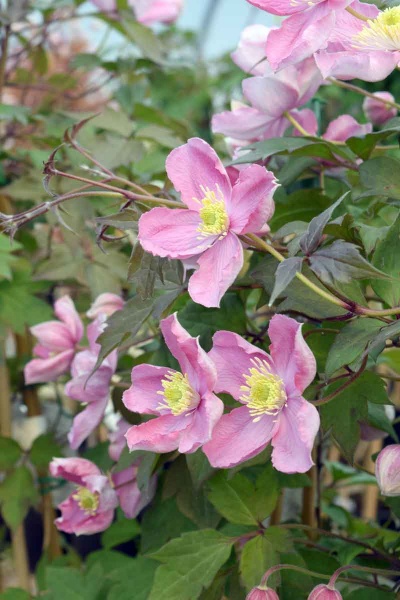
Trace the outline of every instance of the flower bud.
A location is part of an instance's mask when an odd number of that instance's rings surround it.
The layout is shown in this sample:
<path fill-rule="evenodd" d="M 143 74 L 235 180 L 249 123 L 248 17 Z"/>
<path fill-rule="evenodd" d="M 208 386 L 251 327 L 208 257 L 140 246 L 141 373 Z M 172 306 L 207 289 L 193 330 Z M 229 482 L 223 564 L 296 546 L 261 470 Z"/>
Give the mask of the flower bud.
<path fill-rule="evenodd" d="M 377 99 L 366 97 L 363 103 L 363 108 L 366 118 L 375 125 L 382 125 L 389 120 L 397 115 L 397 108 L 385 103 L 378 99 L 379 98 L 393 103 L 395 100 L 391 93 L 383 91 L 384 92 L 377 92 L 373 94 Z"/>
<path fill-rule="evenodd" d="M 313 589 L 308 597 L 308 600 L 342 600 L 342 596 L 338 590 L 329 586 L 324 584 L 320 584 Z"/>
<path fill-rule="evenodd" d="M 277 593 L 273 589 L 269 588 L 263 588 L 257 587 L 252 589 L 248 595 L 247 594 L 246 600 L 279 600 Z"/>
<path fill-rule="evenodd" d="M 382 495 L 387 496 L 400 496 L 400 444 L 394 444 L 384 448 L 379 454 L 376 461 L 375 472 L 378 484 Z"/>

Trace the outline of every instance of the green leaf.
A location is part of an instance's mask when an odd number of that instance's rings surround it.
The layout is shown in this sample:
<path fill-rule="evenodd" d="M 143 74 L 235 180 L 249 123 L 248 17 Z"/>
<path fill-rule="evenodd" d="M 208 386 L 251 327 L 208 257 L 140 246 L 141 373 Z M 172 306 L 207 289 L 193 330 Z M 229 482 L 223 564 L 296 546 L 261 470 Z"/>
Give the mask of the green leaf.
<path fill-rule="evenodd" d="M 141 523 L 142 534 L 141 537 L 141 552 L 146 553 L 153 551 L 159 548 L 167 542 L 183 533 L 197 529 L 196 525 L 178 510 L 177 504 L 174 498 L 170 498 L 166 500 L 153 502 L 149 508 L 145 511 Z"/>
<path fill-rule="evenodd" d="M 352 364 L 355 360 L 361 356 L 368 343 L 382 327 L 382 321 L 366 318 L 353 321 L 345 326 L 336 337 L 334 342 L 331 347 L 327 359 L 325 371 L 328 377 L 343 366 Z"/>
<path fill-rule="evenodd" d="M 2 593 L 0 593 L 0 599 L 3 600 L 30 600 L 31 596 L 28 592 L 20 588 L 16 588 L 10 587 Z"/>
<path fill-rule="evenodd" d="M 215 473 L 215 469 L 211 466 L 205 454 L 204 454 L 201 449 L 195 452 L 190 454 L 186 454 L 186 461 L 189 472 L 195 489 L 199 489 L 202 485 L 211 475 Z"/>
<path fill-rule="evenodd" d="M 0 499 L 1 511 L 4 519 L 8 526 L 14 530 L 18 527 L 25 517 L 30 506 L 35 504 L 38 500 L 38 494 L 34 482 L 32 474 L 28 468 L 24 466 L 20 466 L 7 476 L 0 485 Z"/>
<path fill-rule="evenodd" d="M 322 426 L 325 431 L 331 429 L 332 435 L 342 450 L 344 455 L 350 464 L 352 464 L 355 450 L 360 438 L 360 431 L 359 422 L 368 420 L 368 401 L 385 404 L 389 402 L 383 381 L 379 376 L 367 370 L 357 379 L 328 403 L 321 406 L 321 414 Z M 341 380 L 327 387 L 324 395 L 328 395 L 342 385 Z"/>
<path fill-rule="evenodd" d="M 280 560 L 280 553 L 293 550 L 289 532 L 282 530 L 277 527 L 269 527 L 263 535 L 258 535 L 253 539 L 246 543 L 242 550 L 239 565 L 242 581 L 247 591 L 259 584 L 262 577 L 268 568 L 273 565 L 279 564 Z"/>
<path fill-rule="evenodd" d="M 160 40 L 151 29 L 132 20 L 124 18 L 122 24 L 123 28 L 128 36 L 140 49 L 145 57 L 150 59 L 157 63 L 161 63 L 164 62 L 163 51 L 163 46 Z"/>
<path fill-rule="evenodd" d="M 381 351 L 384 348 L 386 340 L 390 339 L 394 339 L 400 336 L 400 321 L 398 320 L 390 324 L 381 328 L 370 342 L 367 347 L 364 353 L 364 356 L 373 352 L 377 349 Z"/>
<path fill-rule="evenodd" d="M 344 194 L 335 202 L 331 206 L 311 220 L 306 231 L 302 237 L 300 242 L 300 246 L 304 253 L 307 254 L 313 253 L 317 248 L 319 244 L 325 227 L 329 222 L 336 208 L 340 205 L 347 194 Z"/>
<path fill-rule="evenodd" d="M 394 278 L 389 281 L 383 281 L 372 279 L 371 284 L 376 294 L 386 302 L 391 307 L 400 305 L 400 215 L 389 229 L 384 239 L 379 242 L 374 253 L 372 264 Z"/>
<path fill-rule="evenodd" d="M 13 467 L 20 458 L 22 454 L 22 450 L 18 443 L 14 440 L 10 438 L 4 437 L 0 437 L 0 471 L 7 470 Z"/>
<path fill-rule="evenodd" d="M 184 534 L 179 538 L 171 541 L 151 557 L 163 563 L 157 570 L 153 587 L 148 600 L 196 600 L 200 595 L 203 589 L 210 585 L 219 570 L 229 558 L 234 541 L 214 530 L 203 530 Z"/>
<path fill-rule="evenodd" d="M 113 571 L 110 575 L 110 579 L 115 582 L 108 595 L 107 600 L 142 600 L 147 600 L 149 596 L 153 583 L 155 571 L 158 566 L 156 562 L 141 556 L 130 561 L 129 567 L 122 567 Z"/>
<path fill-rule="evenodd" d="M 52 434 L 42 434 L 34 440 L 29 454 L 31 462 L 40 470 L 47 470 L 49 464 L 53 458 L 62 456 L 62 452 L 60 446 L 56 443 Z"/>
<path fill-rule="evenodd" d="M 29 122 L 29 117 L 31 113 L 31 109 L 25 106 L 11 105 L 0 103 L 0 120 L 5 121 L 14 121 L 14 120 L 23 125 L 27 125 Z"/>
<path fill-rule="evenodd" d="M 276 210 L 269 224 L 272 231 L 276 232 L 285 225 L 291 222 L 300 221 L 308 223 L 313 218 L 328 208 L 331 204 L 331 200 L 327 197 L 323 195 L 320 191 L 312 189 L 301 190 L 297 190 L 288 196 L 284 196 L 282 200 L 280 198 L 276 200 Z"/>
<path fill-rule="evenodd" d="M 385 124 L 384 128 L 377 132 L 370 133 L 362 138 L 356 137 L 352 137 L 345 141 L 352 151 L 364 160 L 368 159 L 376 145 L 380 142 L 395 134 L 399 134 L 400 126 L 400 118 L 392 118 L 388 123 Z"/>
<path fill-rule="evenodd" d="M 390 590 L 385 591 L 377 589 L 373 589 L 373 593 L 371 596 L 371 588 L 364 588 L 358 589 L 353 591 L 347 595 L 346 600 L 371 600 L 373 595 L 373 600 L 396 600 L 397 596 L 395 592 L 391 592 Z"/>
<path fill-rule="evenodd" d="M 360 180 L 360 191 L 357 190 L 353 191 L 353 196 L 360 198 L 374 195 L 379 196 L 388 197 L 396 199 L 400 199 L 400 183 L 397 175 L 400 168 L 400 161 L 394 158 L 387 156 L 381 156 L 369 160 L 362 163 L 359 168 Z"/>
<path fill-rule="evenodd" d="M 140 532 L 140 526 L 136 520 L 132 519 L 121 518 L 112 524 L 101 536 L 101 542 L 104 548 L 108 550 L 118 545 L 129 541 L 136 537 Z"/>
<path fill-rule="evenodd" d="M 15 242 L 11 242 L 8 236 L 0 233 L 0 276 L 10 280 L 12 279 L 12 266 L 18 259 L 17 257 L 13 256 L 13 252 L 22 248 L 21 244 Z"/>
<path fill-rule="evenodd" d="M 275 284 L 269 301 L 269 305 L 273 305 L 275 301 L 289 285 L 299 271 L 301 272 L 303 261 L 303 257 L 289 257 L 279 264 L 275 274 Z"/>
<path fill-rule="evenodd" d="M 387 433 L 389 435 L 398 443 L 398 438 L 395 430 L 392 424 L 392 422 L 388 417 L 386 413 L 385 406 L 369 402 L 368 401 L 368 423 L 369 425 Z"/>
<path fill-rule="evenodd" d="M 236 474 L 232 479 L 227 479 L 227 475 L 222 472 L 218 473 L 209 483 L 210 491 L 208 495 L 210 501 L 215 507 L 226 519 L 232 523 L 247 525 L 259 525 L 274 510 L 277 500 L 279 491 L 276 477 L 272 467 L 265 469 L 263 473 L 257 480 L 254 486 L 246 476 L 241 473 Z"/>

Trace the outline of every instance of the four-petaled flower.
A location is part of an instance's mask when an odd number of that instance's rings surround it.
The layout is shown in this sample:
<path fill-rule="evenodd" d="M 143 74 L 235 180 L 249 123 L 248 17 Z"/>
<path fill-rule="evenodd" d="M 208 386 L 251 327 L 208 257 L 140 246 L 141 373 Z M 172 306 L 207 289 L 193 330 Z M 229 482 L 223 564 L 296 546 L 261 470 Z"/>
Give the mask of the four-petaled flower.
<path fill-rule="evenodd" d="M 160 367 L 143 364 L 134 367 L 132 371 L 132 385 L 123 395 L 123 402 L 128 409 L 139 413 L 156 415 L 157 417 L 139 425 L 132 426 L 126 434 L 129 450 L 147 450 L 163 453 L 178 449 L 182 453 L 191 453 L 210 440 L 215 425 L 223 413 L 223 403 L 213 392 L 217 376 L 214 364 L 204 350 L 200 347 L 198 339 L 191 337 L 178 321 L 176 315 L 172 315 L 161 322 L 161 329 L 167 346 L 180 365 L 182 372 L 165 367 Z"/>
<path fill-rule="evenodd" d="M 273 447 L 272 462 L 276 469 L 285 473 L 306 472 L 313 464 L 311 452 L 319 426 L 319 415 L 317 409 L 300 395 L 312 381 L 316 373 L 316 364 L 314 356 L 302 337 L 301 325 L 292 319 L 281 315 L 275 315 L 271 320 L 268 333 L 271 341 L 270 355 L 249 343 L 237 334 L 226 331 L 219 331 L 214 335 L 212 348 L 209 354 L 216 366 L 218 375 L 215 391 L 230 394 L 244 405 L 222 416 L 214 429 L 212 439 L 202 447 L 212 466 L 222 468 L 232 467 L 257 455 L 271 442 Z"/>
<path fill-rule="evenodd" d="M 142 215 L 139 221 L 139 239 L 143 248 L 154 255 L 185 260 L 195 256 L 197 269 L 189 280 L 189 293 L 194 301 L 208 307 L 218 307 L 221 299 L 240 271 L 243 264 L 243 247 L 239 235 L 259 232 L 275 211 L 272 197 L 277 185 L 274 175 L 259 165 L 252 165 L 240 172 L 237 182 L 232 187 L 228 174 L 214 150 L 204 141 L 198 138 L 192 138 L 187 143 L 173 150 L 167 158 L 166 167 L 168 175 L 188 209 L 173 209 L 157 207 Z"/>

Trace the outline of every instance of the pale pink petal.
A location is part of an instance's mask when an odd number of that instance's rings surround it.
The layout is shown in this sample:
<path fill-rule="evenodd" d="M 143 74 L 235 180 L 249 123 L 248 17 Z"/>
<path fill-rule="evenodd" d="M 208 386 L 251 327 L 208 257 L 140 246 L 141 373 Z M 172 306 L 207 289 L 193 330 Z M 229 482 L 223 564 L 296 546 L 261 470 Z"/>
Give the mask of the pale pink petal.
<path fill-rule="evenodd" d="M 381 92 L 376 92 L 373 94 L 374 98 L 370 97 L 365 97 L 363 104 L 363 110 L 368 120 L 372 122 L 375 125 L 380 126 L 396 116 L 398 111 L 396 107 L 386 104 L 385 102 L 395 102 L 395 99 L 391 93 L 385 91 Z M 382 102 L 382 100 L 386 101 Z"/>
<path fill-rule="evenodd" d="M 101 348 L 99 344 L 96 343 L 97 338 L 103 333 L 106 328 L 106 323 L 107 319 L 105 313 L 100 313 L 93 322 L 88 325 L 87 330 L 87 336 L 91 352 L 98 354 Z"/>
<path fill-rule="evenodd" d="M 296 74 L 295 77 L 299 91 L 298 106 L 302 105 L 309 101 L 315 94 L 323 82 L 321 74 L 314 57 L 310 57 L 291 67 L 288 67 L 284 69 L 277 74 L 284 81 L 287 73 L 290 82 L 291 78 L 291 69 L 295 69 Z"/>
<path fill-rule="evenodd" d="M 252 106 L 272 118 L 280 117 L 284 112 L 296 107 L 299 95 L 296 80 L 290 83 L 281 81 L 276 76 L 266 76 L 264 77 L 253 77 L 244 80 L 242 85 L 244 94 Z M 272 31 L 270 35 L 277 32 Z"/>
<path fill-rule="evenodd" d="M 59 321 L 51 321 L 39 324 L 30 328 L 31 334 L 38 339 L 40 345 L 46 348 L 52 352 L 59 352 L 73 348 L 75 347 L 75 342 L 66 324 Z"/>
<path fill-rule="evenodd" d="M 107 395 L 89 403 L 74 419 L 72 427 L 68 435 L 69 443 L 72 449 L 77 449 L 97 427 L 102 422 L 108 401 L 108 395 Z"/>
<path fill-rule="evenodd" d="M 263 416 L 258 422 L 254 422 L 250 415 L 247 407 L 244 406 L 233 410 L 228 414 L 223 415 L 216 425 L 214 429 L 211 441 L 203 446 L 203 450 L 212 466 L 218 468 L 230 468 L 255 456 L 264 450 L 270 441 L 277 427 L 276 417 L 268 415 Z"/>
<path fill-rule="evenodd" d="M 296 120 L 307 132 L 311 136 L 318 136 L 318 123 L 316 117 L 314 113 L 311 109 L 304 109 L 302 110 L 294 110 L 290 112 Z M 297 130 L 297 129 L 293 128 L 292 136 L 301 136 L 304 135 Z"/>
<path fill-rule="evenodd" d="M 196 391 L 201 395 L 207 391 L 211 391 L 214 387 L 216 379 L 216 370 L 214 365 L 205 351 L 201 348 L 198 338 L 194 338 L 180 325 L 176 313 L 161 321 L 161 330 L 166 343 L 170 351 L 179 363 L 183 373 L 188 375 L 190 382 Z"/>
<path fill-rule="evenodd" d="M 123 393 L 122 400 L 124 404 L 130 411 L 142 414 L 147 414 L 160 415 L 158 408 L 163 398 L 157 393 L 163 390 L 162 381 L 168 374 L 177 372 L 175 370 L 165 367 L 161 367 L 143 364 L 134 367 L 131 374 L 132 386 Z"/>
<path fill-rule="evenodd" d="M 36 383 L 48 382 L 57 380 L 59 376 L 67 372 L 69 369 L 74 356 L 74 350 L 67 350 L 52 357 L 45 359 L 33 359 L 27 363 L 24 369 L 24 374 L 25 384 L 28 385 Z"/>
<path fill-rule="evenodd" d="M 233 188 L 230 212 L 230 223 L 231 230 L 238 234 L 260 231 L 266 222 L 270 220 L 274 212 L 275 207 L 273 199 L 273 195 L 278 185 L 273 173 L 258 165 L 254 164 L 241 171 L 237 181 Z"/>
<path fill-rule="evenodd" d="M 375 472 L 378 484 L 382 495 L 389 497 L 400 496 L 400 444 L 393 444 L 384 448 L 379 454 L 376 461 Z"/>
<path fill-rule="evenodd" d="M 154 255 L 164 257 L 184 259 L 200 254 L 206 250 L 217 238 L 217 236 L 211 235 L 206 237 L 202 236 L 199 230 L 201 224 L 201 220 L 198 213 L 193 210 L 182 209 L 171 209 L 163 207 L 156 207 L 141 216 L 139 220 L 139 231 L 138 238 L 143 248 Z"/>
<path fill-rule="evenodd" d="M 183 430 L 190 425 L 190 417 L 178 417 L 171 415 L 163 415 L 141 424 L 132 426 L 128 431 L 126 435 L 128 446 L 130 451 L 139 450 L 147 450 L 159 453 L 166 453 L 177 449 L 179 445 L 179 441 Z"/>
<path fill-rule="evenodd" d="M 128 0 L 128 4 L 134 8 L 136 17 L 139 22 L 145 25 L 150 25 L 154 23 L 172 23 L 178 18 L 183 6 L 183 0 Z"/>
<path fill-rule="evenodd" d="M 257 359 L 271 364 L 270 357 L 262 350 L 257 348 L 235 333 L 227 331 L 217 331 L 213 337 L 213 346 L 209 353 L 210 358 L 215 364 L 217 371 L 217 382 L 214 389 L 215 393 L 228 393 L 234 398 L 239 401 L 242 394 L 241 386 L 245 384 L 244 375 L 248 374 L 250 368 L 254 366 L 251 361 Z"/>
<path fill-rule="evenodd" d="M 116 462 L 118 461 L 122 452 L 126 445 L 125 435 L 131 425 L 121 417 L 118 422 L 117 429 L 109 434 L 109 454 L 110 458 Z"/>
<path fill-rule="evenodd" d="M 328 7 L 326 1 L 310 11 L 295 14 L 284 20 L 282 26 L 277 30 L 271 31 L 268 37 L 266 48 L 266 52 L 270 65 L 274 69 L 282 68 L 292 64 L 295 64 L 311 56 L 317 51 L 326 47 L 331 31 L 335 24 L 335 12 Z"/>
<path fill-rule="evenodd" d="M 400 60 L 400 53 L 393 52 L 379 51 L 372 52 L 362 51 L 358 52 L 353 50 L 335 51 L 326 50 L 315 55 L 316 62 L 324 78 L 331 77 L 344 80 L 356 78 L 371 82 L 380 81 L 386 78 L 396 67 Z"/>
<path fill-rule="evenodd" d="M 282 16 L 304 11 L 309 10 L 309 3 L 300 1 L 294 3 L 293 0 L 246 0 L 251 4 L 269 13 Z M 315 0 L 311 3 L 314 5 L 326 1 L 324 0 Z"/>
<path fill-rule="evenodd" d="M 83 484 L 84 478 L 88 476 L 99 476 L 101 473 L 97 466 L 92 462 L 86 459 L 72 457 L 74 458 L 54 458 L 51 462 L 49 466 L 50 473 L 53 477 L 66 479 L 79 486 Z"/>
<path fill-rule="evenodd" d="M 170 153 L 166 161 L 166 168 L 168 176 L 177 191 L 181 193 L 182 201 L 192 210 L 198 211 L 201 207 L 200 202 L 205 196 L 204 190 L 208 189 L 215 192 L 218 198 L 221 195 L 228 202 L 231 194 L 231 185 L 224 166 L 215 152 L 205 141 L 199 138 L 191 138 L 187 143 L 177 148 Z"/>
<path fill-rule="evenodd" d="M 230 286 L 235 280 L 243 265 L 243 249 L 240 241 L 235 234 L 229 232 L 226 236 L 217 242 L 198 259 L 198 270 L 194 273 L 190 279 L 188 289 L 190 296 L 194 301 L 207 307 L 219 307 L 221 299 Z"/>
<path fill-rule="evenodd" d="M 178 449 L 182 453 L 190 453 L 194 452 L 200 447 L 211 439 L 213 430 L 215 426 L 221 417 L 224 411 L 224 404 L 219 398 L 210 392 L 206 392 L 203 397 L 198 407 L 193 413 L 193 417 L 189 426 L 182 433 Z"/>
<path fill-rule="evenodd" d="M 64 296 L 57 300 L 54 305 L 54 311 L 56 316 L 67 325 L 73 340 L 77 343 L 80 341 L 83 336 L 84 330 L 83 324 L 76 310 L 73 302 L 69 296 Z"/>
<path fill-rule="evenodd" d="M 131 467 L 122 471 L 113 474 L 112 477 L 116 490 L 121 508 L 127 518 L 132 519 L 136 517 L 145 506 L 150 503 L 154 496 L 156 489 L 157 480 L 156 476 L 151 477 L 147 486 L 141 491 L 138 486 L 136 479 L 137 467 Z"/>
<path fill-rule="evenodd" d="M 237 49 L 231 55 L 232 59 L 235 64 L 244 71 L 252 75 L 265 75 L 271 70 L 266 59 L 266 43 L 270 28 L 260 24 L 255 24 L 245 28 L 242 32 Z"/>
<path fill-rule="evenodd" d="M 255 108 L 244 106 L 231 111 L 226 111 L 216 114 L 212 117 L 211 128 L 214 133 L 220 133 L 224 135 L 247 143 L 250 140 L 264 139 L 266 131 L 273 120 L 273 118 Z"/>
<path fill-rule="evenodd" d="M 315 438 L 319 429 L 320 421 L 319 414 L 315 406 L 300 397 L 289 398 L 287 403 L 279 415 L 279 425 L 278 429 L 272 438 L 273 453 L 272 454 L 272 464 L 278 470 L 285 473 L 303 473 L 309 470 L 314 463 L 311 454 Z"/>
<path fill-rule="evenodd" d="M 97 514 L 93 516 L 85 514 L 79 507 L 76 501 L 71 496 L 58 507 L 62 512 L 62 516 L 56 519 L 55 523 L 58 529 L 67 533 L 78 535 L 92 535 L 106 530 L 112 523 L 114 516 L 114 509 Z"/>
<path fill-rule="evenodd" d="M 101 314 L 106 314 L 104 315 L 111 316 L 115 312 L 122 309 L 124 305 L 124 300 L 119 296 L 115 294 L 111 293 L 103 293 L 98 296 L 89 309 L 86 314 L 89 318 L 94 319 Z"/>
<path fill-rule="evenodd" d="M 325 133 L 322 137 L 327 140 L 344 142 L 351 137 L 360 137 L 364 136 L 372 131 L 372 123 L 360 124 L 350 115 L 345 114 L 340 116 L 329 123 Z"/>
<path fill-rule="evenodd" d="M 316 371 L 316 362 L 313 354 L 304 340 L 301 330 L 302 325 L 293 319 L 282 315 L 274 315 L 270 322 L 268 332 L 271 342 L 270 349 L 270 353 L 277 372 L 283 380 L 288 393 L 295 389 L 302 393 L 306 387 L 308 387 L 315 377 Z"/>

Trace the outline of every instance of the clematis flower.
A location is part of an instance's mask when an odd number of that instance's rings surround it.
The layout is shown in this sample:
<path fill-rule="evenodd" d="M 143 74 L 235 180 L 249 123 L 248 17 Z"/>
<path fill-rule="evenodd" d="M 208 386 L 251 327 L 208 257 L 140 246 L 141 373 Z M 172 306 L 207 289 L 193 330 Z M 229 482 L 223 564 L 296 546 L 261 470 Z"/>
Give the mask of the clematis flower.
<path fill-rule="evenodd" d="M 280 28 L 270 32 L 266 45 L 266 55 L 273 70 L 277 70 L 292 64 L 295 64 L 309 57 L 322 48 L 326 47 L 331 32 L 335 26 L 337 13 L 343 12 L 346 6 L 351 4 L 351 0 L 314 0 L 310 3 L 306 0 L 301 0 L 294 2 L 290 0 L 247 0 L 252 4 L 268 12 L 279 15 L 290 15 L 282 24 Z"/>
<path fill-rule="evenodd" d="M 379 81 L 387 77 L 396 67 L 400 60 L 400 39 L 398 33 L 400 25 L 400 8 L 396 7 L 380 11 L 372 4 L 366 4 L 356 0 L 350 5 L 354 10 L 369 20 L 364 21 L 343 10 L 337 14 L 335 26 L 330 33 L 328 46 L 316 54 L 315 59 L 323 77 L 335 77 L 339 79 L 349 79 L 358 78 L 368 81 Z"/>
<path fill-rule="evenodd" d="M 77 535 L 88 535 L 103 531 L 113 522 L 114 511 L 118 504 L 118 498 L 107 477 L 101 473 L 97 466 L 90 461 L 80 458 L 54 458 L 49 467 L 51 475 L 69 481 L 77 486 L 76 491 L 60 504 L 61 516 L 54 521 L 58 529 L 67 533 L 73 533 Z"/>
<path fill-rule="evenodd" d="M 397 115 L 397 108 L 389 104 L 384 104 L 387 102 L 394 102 L 395 100 L 391 93 L 384 91 L 382 92 L 377 92 L 373 94 L 374 98 L 370 97 L 366 97 L 363 103 L 363 111 L 368 120 L 374 124 L 372 125 L 381 126 Z M 386 101 L 382 102 L 382 100 Z"/>
<path fill-rule="evenodd" d="M 198 138 L 193 138 L 171 152 L 166 161 L 167 173 L 188 209 L 173 209 L 157 207 L 142 215 L 139 221 L 139 239 L 143 248 L 154 255 L 185 260 L 195 257 L 197 269 L 189 280 L 189 293 L 194 301 L 208 307 L 218 307 L 223 295 L 236 278 L 243 265 L 243 247 L 238 235 L 259 231 L 274 213 L 273 193 L 278 185 L 273 174 L 257 164 L 242 170 L 236 184 L 232 186 L 227 173 L 216 153 L 206 142 Z"/>
<path fill-rule="evenodd" d="M 180 365 L 182 373 L 165 367 L 159 367 L 143 364 L 134 367 L 132 371 L 132 385 L 123 395 L 123 402 L 129 410 L 143 414 L 155 415 L 157 417 L 141 424 L 133 426 L 127 431 L 126 438 L 130 450 L 148 450 L 160 453 L 166 453 L 177 449 L 182 453 L 192 453 L 211 438 L 212 431 L 223 412 L 223 402 L 212 393 L 216 380 L 216 373 L 214 365 L 204 350 L 200 347 L 198 339 L 193 339 L 180 324 L 175 314 L 161 321 L 161 329 L 167 346 Z"/>
<path fill-rule="evenodd" d="M 122 418 L 120 418 L 117 424 L 117 427 L 115 431 L 109 434 L 109 439 L 110 443 L 109 448 L 109 454 L 110 458 L 116 462 L 118 461 L 123 450 L 126 445 L 125 435 L 128 430 L 131 426 L 129 423 Z"/>
<path fill-rule="evenodd" d="M 230 468 L 259 454 L 271 442 L 273 447 L 272 462 L 276 469 L 285 473 L 306 472 L 313 464 L 311 452 L 320 421 L 317 409 L 300 395 L 314 378 L 316 371 L 316 360 L 301 335 L 301 325 L 294 320 L 282 315 L 275 315 L 270 322 L 268 334 L 271 340 L 270 355 L 249 343 L 237 334 L 226 331 L 219 331 L 214 336 L 212 349 L 209 354 L 217 369 L 218 377 L 215 389 L 216 393 L 228 393 L 243 405 L 222 416 L 214 429 L 211 441 L 204 445 L 203 449 L 213 467 Z"/>
<path fill-rule="evenodd" d="M 237 49 L 231 55 L 232 59 L 235 64 L 245 72 L 255 76 L 261 76 L 273 73 L 266 57 L 266 44 L 269 33 L 273 29 L 259 24 L 255 24 L 245 28 L 242 32 Z"/>
<path fill-rule="evenodd" d="M 277 593 L 273 589 L 269 588 L 265 588 L 255 587 L 249 593 L 246 597 L 246 600 L 279 600 Z"/>
<path fill-rule="evenodd" d="M 342 596 L 339 591 L 329 585 L 321 584 L 315 587 L 311 592 L 307 600 L 342 600 Z"/>
<path fill-rule="evenodd" d="M 128 0 L 128 5 L 133 8 L 136 17 L 139 22 L 145 25 L 150 25 L 157 22 L 166 23 L 172 23 L 178 18 L 183 6 L 183 0 Z M 109 12 L 116 11 L 117 7 L 116 0 L 91 0 L 100 10 Z"/>
<path fill-rule="evenodd" d="M 386 447 L 380 452 L 377 458 L 375 466 L 375 472 L 378 484 L 382 495 L 387 496 L 400 496 L 400 444 L 394 444 Z"/>
<path fill-rule="evenodd" d="M 65 386 L 65 394 L 73 399 L 87 404 L 86 408 L 75 417 L 68 439 L 71 447 L 76 450 L 90 434 L 101 422 L 108 402 L 110 381 L 116 369 L 117 363 L 117 350 L 110 353 L 97 370 L 92 374 L 94 368 L 97 363 L 100 347 L 95 341 L 104 329 L 106 319 L 105 315 L 101 315 L 87 327 L 87 334 L 89 342 L 89 348 L 77 354 L 72 364 L 71 373 L 73 378 Z"/>
<path fill-rule="evenodd" d="M 112 474 L 112 479 L 121 508 L 127 518 L 132 519 L 136 517 L 152 500 L 156 490 L 157 480 L 156 476 L 151 477 L 147 485 L 141 490 L 137 482 L 138 467 L 140 463 L 140 459 L 131 466 L 121 471 Z"/>
<path fill-rule="evenodd" d="M 322 83 L 322 77 L 313 58 L 309 58 L 298 65 L 289 67 L 276 74 L 253 77 L 244 80 L 242 85 L 244 96 L 249 102 L 251 106 L 242 105 L 231 111 L 227 111 L 214 115 L 212 119 L 212 129 L 214 133 L 221 133 L 236 140 L 251 141 L 257 141 L 274 137 L 281 137 L 290 124 L 284 113 L 289 112 L 298 120 L 301 116 L 301 111 L 295 110 L 306 103 L 315 93 Z"/>
<path fill-rule="evenodd" d="M 31 328 L 31 334 L 37 338 L 39 343 L 33 348 L 33 352 L 37 357 L 26 364 L 24 371 L 25 382 L 27 385 L 42 382 L 54 381 L 69 370 L 78 344 L 83 336 L 83 324 L 76 310 L 73 302 L 69 296 L 64 296 L 55 302 L 54 311 L 59 320 L 42 323 Z"/>
<path fill-rule="evenodd" d="M 88 318 L 94 319 L 101 314 L 105 314 L 107 316 L 111 316 L 115 312 L 122 309 L 124 307 L 124 303 L 123 299 L 119 296 L 115 294 L 111 293 L 104 293 L 99 295 L 91 306 L 89 310 L 86 314 Z"/>
<path fill-rule="evenodd" d="M 372 123 L 360 124 L 350 115 L 344 114 L 331 121 L 322 137 L 324 140 L 335 142 L 344 142 L 351 137 L 362 137 L 372 132 Z M 299 122 L 308 133 L 313 136 L 317 135 L 318 125 L 315 114 L 310 109 L 305 109 Z M 295 135 L 302 135 L 298 132 L 295 132 Z"/>

